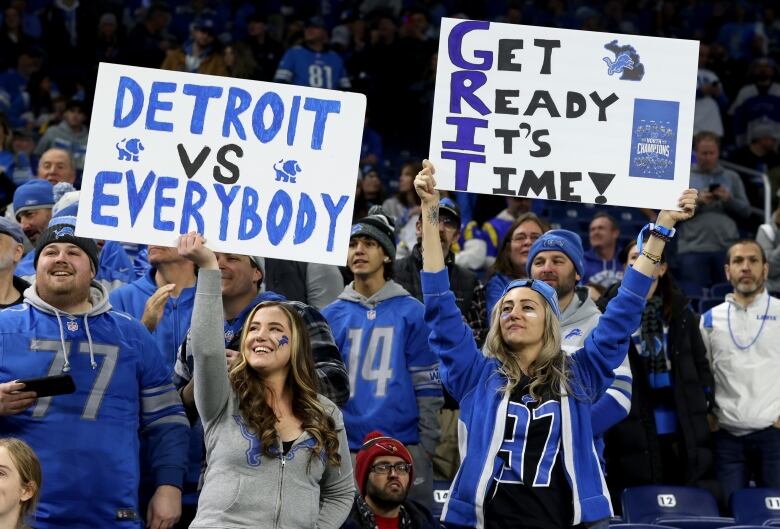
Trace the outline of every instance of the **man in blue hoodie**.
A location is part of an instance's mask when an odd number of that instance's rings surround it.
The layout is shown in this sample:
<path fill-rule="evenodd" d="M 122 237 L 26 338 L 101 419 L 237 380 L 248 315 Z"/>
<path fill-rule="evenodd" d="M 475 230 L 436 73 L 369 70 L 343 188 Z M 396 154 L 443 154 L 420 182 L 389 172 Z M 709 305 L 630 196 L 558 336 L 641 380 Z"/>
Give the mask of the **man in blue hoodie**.
<path fill-rule="evenodd" d="M 194 266 L 191 261 L 179 257 L 176 248 L 149 245 L 148 250 L 148 258 L 151 268 L 139 279 L 110 293 L 112 306 L 131 315 L 142 322 L 156 339 L 166 365 L 172 370 L 176 361 L 178 350 L 189 329 L 194 300 L 196 276 Z"/>
<path fill-rule="evenodd" d="M 324 309 L 323 313 L 331 326 L 342 356 L 349 369 L 351 390 L 350 399 L 342 409 L 351 451 L 355 453 L 362 448 L 365 436 L 377 428 L 405 444 L 413 455 L 416 479 L 410 491 L 410 497 L 430 510 L 432 506 L 432 457 L 439 438 L 438 413 L 443 401 L 437 361 L 428 344 L 428 329 L 424 321 L 424 306 L 393 279 L 395 250 L 393 221 L 379 205 L 369 209 L 369 215 L 359 220 L 352 228 L 347 263 L 354 276 L 354 281 L 347 286 L 337 300 Z"/>
<path fill-rule="evenodd" d="M 146 514 L 151 527 L 170 527 L 179 518 L 187 439 L 187 420 L 181 403 L 151 335 L 141 324 L 124 314 L 111 310 L 105 287 L 94 280 L 98 264 L 97 246 L 93 240 L 75 236 L 75 225 L 61 221 L 40 234 L 34 255 L 35 283 L 25 291 L 25 303 L 0 312 L 0 435 L 22 438 L 34 449 L 43 464 L 43 486 L 35 518 L 36 529 L 65 529 L 95 527 L 114 529 L 141 527 L 138 499 L 139 471 L 139 436 L 148 442 L 155 491 Z M 74 393 L 38 398 L 17 380 L 69 374 L 75 386 Z M 5 406 L 9 399 L 15 400 L 17 407 Z"/>

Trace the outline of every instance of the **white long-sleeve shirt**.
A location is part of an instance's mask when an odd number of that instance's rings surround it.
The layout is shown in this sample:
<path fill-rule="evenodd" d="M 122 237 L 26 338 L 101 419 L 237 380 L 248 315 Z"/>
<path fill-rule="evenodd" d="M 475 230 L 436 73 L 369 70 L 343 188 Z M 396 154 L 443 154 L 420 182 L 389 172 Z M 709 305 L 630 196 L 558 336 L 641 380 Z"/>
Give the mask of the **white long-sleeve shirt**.
<path fill-rule="evenodd" d="M 728 294 L 724 303 L 712 308 L 703 315 L 700 322 L 700 328 L 715 380 L 715 413 L 721 427 L 735 435 L 744 435 L 770 427 L 780 416 L 780 299 L 770 297 L 765 288 L 745 309 L 734 300 L 733 294 Z"/>

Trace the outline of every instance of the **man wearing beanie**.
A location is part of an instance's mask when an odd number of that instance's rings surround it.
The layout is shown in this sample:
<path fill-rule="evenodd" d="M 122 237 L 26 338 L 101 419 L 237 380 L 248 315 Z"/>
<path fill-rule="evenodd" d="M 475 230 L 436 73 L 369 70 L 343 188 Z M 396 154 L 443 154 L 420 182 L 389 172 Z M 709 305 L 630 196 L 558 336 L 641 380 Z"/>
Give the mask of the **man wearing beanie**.
<path fill-rule="evenodd" d="M 584 264 L 582 243 L 579 235 L 569 230 L 559 229 L 546 232 L 531 246 L 526 267 L 529 277 L 544 281 L 556 290 L 561 314 L 561 327 L 562 349 L 570 354 L 581 348 L 587 337 L 598 322 L 601 312 L 592 300 L 586 287 L 577 285 L 584 274 Z M 632 390 L 632 377 L 627 356 L 620 367 L 614 371 L 615 379 L 602 397 L 593 404 L 592 426 L 597 448 L 602 455 L 603 449 L 603 433 L 626 417 L 630 411 Z"/>
<path fill-rule="evenodd" d="M 40 235 L 47 227 L 52 216 L 52 209 L 55 203 L 53 192 L 53 186 L 48 181 L 35 179 L 27 182 L 17 188 L 14 194 L 13 206 L 16 219 L 20 224 L 24 233 L 31 243 L 35 245 Z M 16 266 L 15 274 L 30 281 L 35 274 L 34 259 L 34 252 L 29 251 Z"/>
<path fill-rule="evenodd" d="M 373 206 L 367 215 L 352 226 L 347 265 L 354 275 L 354 281 L 347 286 L 337 300 L 322 311 L 330 324 L 337 344 L 350 374 L 351 397 L 342 410 L 352 453 L 360 451 L 365 436 L 381 424 L 386 434 L 406 444 L 413 456 L 416 476 L 411 489 L 411 497 L 430 509 L 433 500 L 431 458 L 438 441 L 438 412 L 442 402 L 442 392 L 438 374 L 438 361 L 429 348 L 423 305 L 392 279 L 395 254 L 393 219 L 379 206 Z"/>
<path fill-rule="evenodd" d="M 152 336 L 138 321 L 111 309 L 105 287 L 94 279 L 98 265 L 98 251 L 94 240 L 75 236 L 75 225 L 64 218 L 40 234 L 33 257 L 36 271 L 34 284 L 24 292 L 25 303 L 0 312 L 0 393 L 0 437 L 11 436 L 25 440 L 40 457 L 47 486 L 41 492 L 34 524 L 41 529 L 62 529 L 74 527 L 120 528 L 141 518 L 138 506 L 139 466 L 139 435 L 148 443 L 156 490 L 148 511 L 150 526 L 169 526 L 177 521 L 181 507 L 181 488 L 185 469 L 188 425 L 184 409 L 172 383 L 170 369 L 164 365 Z M 72 393 L 39 399 L 18 380 L 68 374 L 76 389 Z"/>
<path fill-rule="evenodd" d="M 29 287 L 29 283 L 14 274 L 14 268 L 22 257 L 24 246 L 24 236 L 20 227 L 15 221 L 4 217 L 0 217 L 0 310 L 23 302 L 22 293 Z"/>
<path fill-rule="evenodd" d="M 412 456 L 402 442 L 375 430 L 367 435 L 361 448 L 356 457 L 355 474 L 358 490 L 352 510 L 344 525 L 344 529 L 432 529 L 437 526 L 427 511 L 414 501 L 407 499 L 410 486 L 414 479 L 414 469 Z"/>

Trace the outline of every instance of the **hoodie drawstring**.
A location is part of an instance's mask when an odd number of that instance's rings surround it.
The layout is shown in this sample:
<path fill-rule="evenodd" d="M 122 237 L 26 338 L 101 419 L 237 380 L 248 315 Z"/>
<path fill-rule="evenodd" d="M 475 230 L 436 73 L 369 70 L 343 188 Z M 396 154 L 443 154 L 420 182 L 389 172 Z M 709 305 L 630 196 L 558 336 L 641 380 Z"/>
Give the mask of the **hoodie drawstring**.
<path fill-rule="evenodd" d="M 97 364 L 95 360 L 93 348 L 93 344 L 89 327 L 88 319 L 88 315 L 84 313 L 84 321 L 85 329 L 87 337 L 90 356 L 90 363 L 93 370 L 97 368 Z"/>
<path fill-rule="evenodd" d="M 65 342 L 64 337 L 64 331 L 59 311 L 55 307 L 54 312 L 56 317 L 58 321 L 58 325 L 60 334 L 61 344 L 63 352 L 64 358 L 64 364 L 62 370 L 63 373 L 68 373 L 71 369 L 69 364 L 68 353 Z"/>

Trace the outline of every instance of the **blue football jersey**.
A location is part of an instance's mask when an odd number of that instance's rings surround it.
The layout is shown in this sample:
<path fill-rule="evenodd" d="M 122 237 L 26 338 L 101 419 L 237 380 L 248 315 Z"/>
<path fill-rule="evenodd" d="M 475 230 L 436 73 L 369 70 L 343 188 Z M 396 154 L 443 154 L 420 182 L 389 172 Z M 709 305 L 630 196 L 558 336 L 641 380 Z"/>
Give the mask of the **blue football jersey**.
<path fill-rule="evenodd" d="M 185 468 L 189 426 L 180 399 L 171 382 L 170 370 L 165 365 L 150 334 L 139 322 L 122 313 L 110 311 L 105 302 L 103 311 L 84 318 L 32 307 L 28 298 L 25 303 L 0 312 L 0 382 L 68 373 L 77 387 L 75 393 L 37 399 L 35 405 L 22 413 L 0 418 L 0 436 L 13 436 L 25 440 L 40 458 L 43 470 L 43 483 L 34 525 L 37 529 L 136 528 L 141 526 L 138 516 L 139 457 L 139 433 L 147 438 L 155 458 L 153 468 L 157 484 L 181 485 Z"/>
<path fill-rule="evenodd" d="M 342 410 L 351 450 L 358 450 L 367 434 L 374 430 L 380 430 L 406 444 L 418 444 L 420 440 L 418 429 L 419 414 L 416 397 L 421 396 L 441 397 L 442 393 L 438 372 L 438 360 L 428 346 L 428 329 L 424 321 L 424 306 L 410 295 L 389 298 L 380 302 L 373 308 L 356 302 L 340 298 L 321 311 L 331 326 L 337 344 L 350 374 L 350 398 Z"/>
<path fill-rule="evenodd" d="M 284 53 L 274 77 L 274 81 L 319 88 L 333 89 L 337 88 L 348 89 L 351 85 L 342 59 L 337 53 L 327 50 L 322 52 L 318 52 L 304 46 L 295 46 Z"/>

